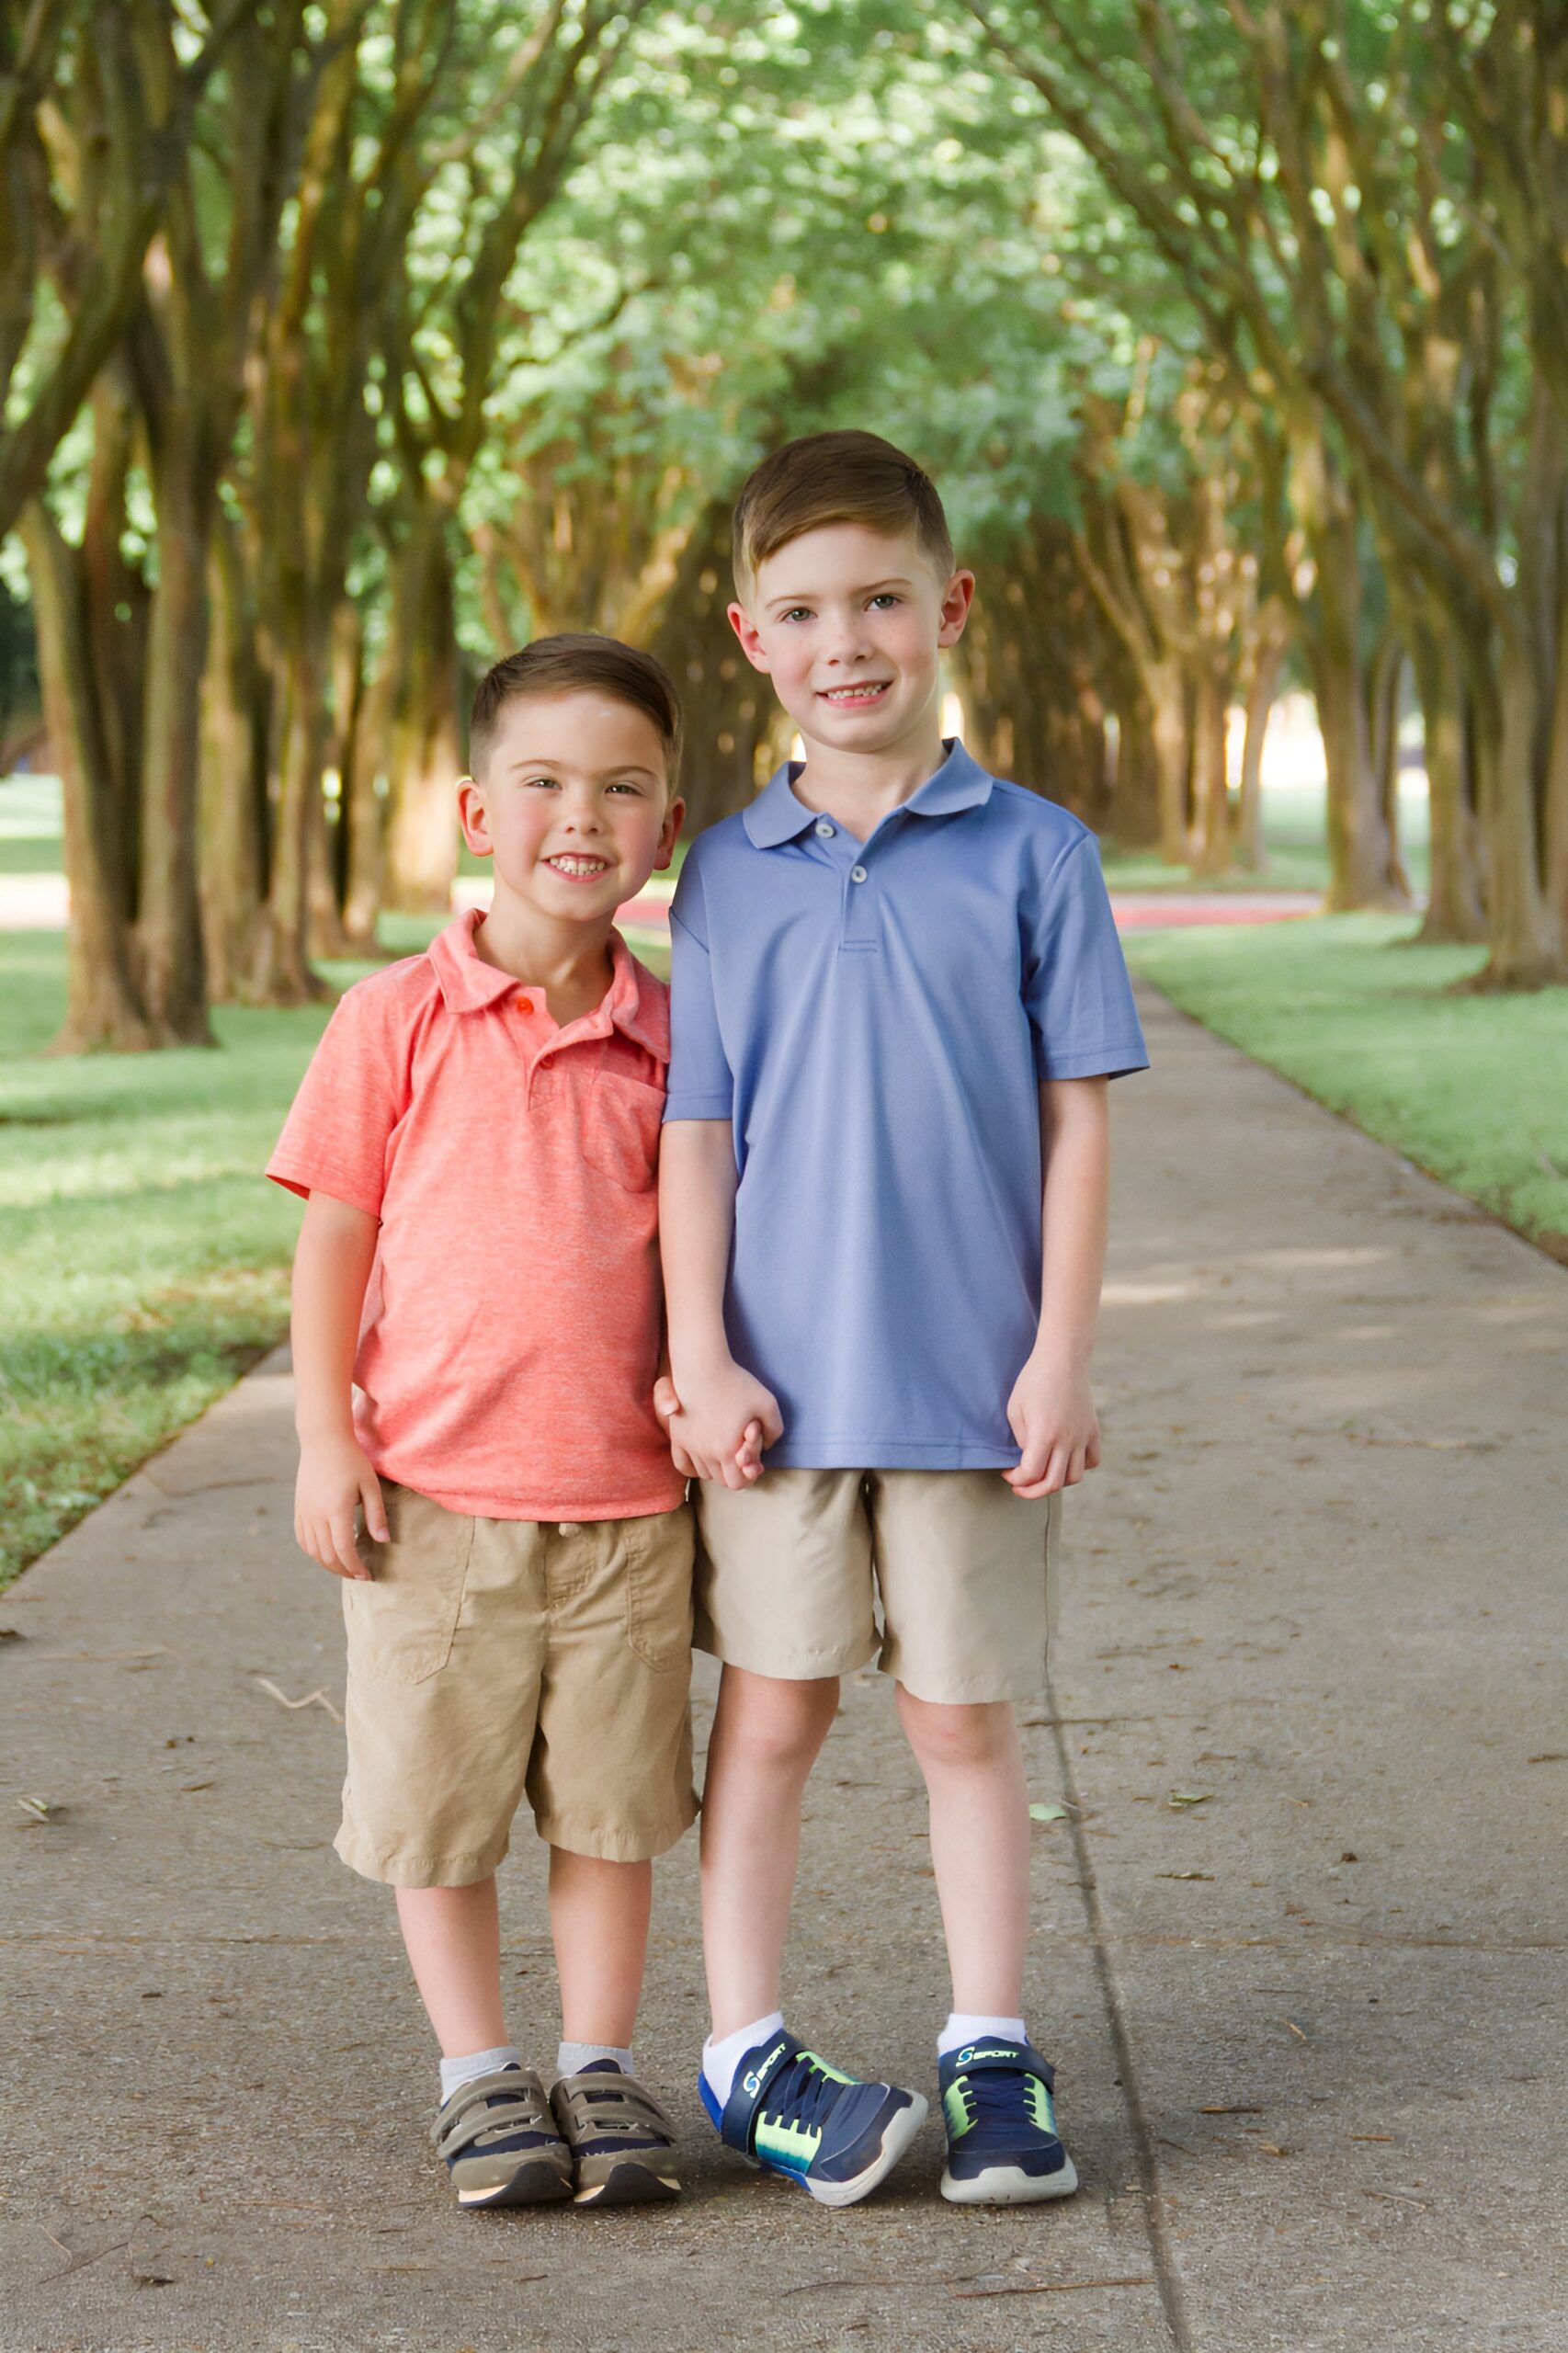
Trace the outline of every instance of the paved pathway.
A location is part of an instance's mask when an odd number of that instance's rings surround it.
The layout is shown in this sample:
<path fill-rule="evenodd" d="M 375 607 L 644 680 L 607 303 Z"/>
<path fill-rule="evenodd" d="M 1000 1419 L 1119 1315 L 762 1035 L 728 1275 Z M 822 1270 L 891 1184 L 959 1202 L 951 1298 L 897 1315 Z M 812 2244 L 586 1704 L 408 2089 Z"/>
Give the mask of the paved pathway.
<path fill-rule="evenodd" d="M 671 2214 L 461 2218 L 449 2210 L 423 2136 L 432 2060 L 384 1902 L 331 1856 L 341 1735 L 326 1707 L 341 1698 L 335 1591 L 290 1549 L 289 1379 L 272 1358 L 0 1600 L 0 1760 L 5 2135 L 0 2154 L 0 2347 L 4 2353 L 720 2353 L 741 2347 L 983 2353 L 1560 2353 L 1568 2343 L 1564 2117 L 1563 1325 L 1568 1274 L 1153 1000 L 1153 1074 L 1119 1088 L 1120 1198 L 1102 1370 L 1109 1464 L 1077 1498 L 1055 1700 L 1029 1728 L 1035 1792 L 1077 1812 L 1038 1835 L 1038 1938 L 1029 2009 L 1054 2056 L 1085 2188 L 1064 2209 L 970 2215 L 941 2207 L 933 2130 L 885 2195 L 840 2216 L 743 2171 L 702 2126 L 689 2082 L 699 2032 L 691 1840 L 663 1874 L 643 2052 L 687 2133 L 687 2199 Z M 945 1989 L 914 1772 L 874 1679 L 852 1686 L 813 1790 L 790 2005 L 834 2052 L 925 2082 Z M 525 1836 L 506 1875 L 507 1959 L 517 2032 L 541 2053 L 555 2039 L 538 1852 Z"/>

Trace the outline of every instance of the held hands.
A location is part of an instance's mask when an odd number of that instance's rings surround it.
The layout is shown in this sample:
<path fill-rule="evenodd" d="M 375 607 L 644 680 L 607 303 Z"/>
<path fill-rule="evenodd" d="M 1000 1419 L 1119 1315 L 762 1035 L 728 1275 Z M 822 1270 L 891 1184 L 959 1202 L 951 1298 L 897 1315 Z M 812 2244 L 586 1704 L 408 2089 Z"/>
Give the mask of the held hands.
<path fill-rule="evenodd" d="M 1100 1430 L 1086 1370 L 1074 1363 L 1033 1353 L 1021 1370 L 1008 1401 L 1006 1420 L 1022 1451 L 1020 1464 L 1001 1474 L 1019 1497 L 1033 1500 L 1080 1482 L 1085 1472 L 1099 1466 Z"/>
<path fill-rule="evenodd" d="M 389 1539 L 386 1515 L 377 1473 L 350 1432 L 328 1438 L 302 1440 L 296 1488 L 294 1535 L 301 1550 L 330 1572 L 349 1580 L 369 1581 L 372 1574 L 358 1552 L 354 1524 L 356 1508 L 362 1506 L 367 1534 L 381 1543 Z"/>
<path fill-rule="evenodd" d="M 729 1358 L 708 1374 L 687 1381 L 684 1403 L 667 1374 L 659 1376 L 653 1392 L 654 1409 L 665 1425 L 675 1467 L 684 1476 L 718 1481 L 735 1490 L 750 1485 L 761 1475 L 761 1452 L 782 1435 L 782 1420 L 776 1400 L 764 1385 Z"/>

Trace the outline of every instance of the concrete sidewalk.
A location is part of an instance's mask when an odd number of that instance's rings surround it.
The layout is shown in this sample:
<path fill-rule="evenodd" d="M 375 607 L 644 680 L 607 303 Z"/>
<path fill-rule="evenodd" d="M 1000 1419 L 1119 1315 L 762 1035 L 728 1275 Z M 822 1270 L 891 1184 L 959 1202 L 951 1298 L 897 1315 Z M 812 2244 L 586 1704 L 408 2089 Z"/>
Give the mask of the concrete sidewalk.
<path fill-rule="evenodd" d="M 1085 2188 L 1063 2208 L 971 2214 L 941 2206 L 935 2125 L 882 2196 L 844 2215 L 743 2171 L 701 2122 L 691 2081 L 700 2031 L 693 1840 L 663 1870 L 642 2052 L 686 2131 L 687 2200 L 671 2213 L 458 2217 L 426 2143 L 434 2063 L 384 1899 L 331 1855 L 342 1736 L 330 1711 L 342 1700 L 335 1588 L 292 1552 L 289 1379 L 272 1358 L 0 1599 L 3 2014 L 2 2353 L 711 2353 L 733 2347 L 1237 2353 L 1346 2347 L 1559 2353 L 1568 2345 L 1564 2013 L 1564 1271 L 1152 999 L 1153 1074 L 1119 1087 L 1119 1212 L 1101 1372 L 1108 1465 L 1075 1497 L 1055 1701 L 1029 1728 L 1035 1794 L 1076 1811 L 1040 1831 L 1031 2019 L 1061 2070 L 1061 2107 Z M 915 1773 L 875 1677 L 853 1685 L 812 1790 L 789 2006 L 801 2029 L 844 2061 L 927 2085 L 946 1990 Z M 543 2058 L 556 2039 L 539 1850 L 524 1833 L 503 1882 L 517 2035 Z"/>

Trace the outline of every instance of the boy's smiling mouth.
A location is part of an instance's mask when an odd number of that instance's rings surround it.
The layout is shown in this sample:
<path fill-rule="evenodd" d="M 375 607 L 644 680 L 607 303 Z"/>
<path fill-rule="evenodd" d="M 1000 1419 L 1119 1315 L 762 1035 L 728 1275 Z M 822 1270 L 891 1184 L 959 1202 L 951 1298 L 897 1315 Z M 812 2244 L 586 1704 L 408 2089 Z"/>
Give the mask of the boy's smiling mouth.
<path fill-rule="evenodd" d="M 819 698 L 839 706 L 875 701 L 889 690 L 892 682 L 889 680 L 866 680 L 848 686 L 819 690 Z"/>
<path fill-rule="evenodd" d="M 546 858 L 543 863 L 564 879 L 574 880 L 592 880 L 609 870 L 610 861 L 592 855 L 561 853 Z"/>

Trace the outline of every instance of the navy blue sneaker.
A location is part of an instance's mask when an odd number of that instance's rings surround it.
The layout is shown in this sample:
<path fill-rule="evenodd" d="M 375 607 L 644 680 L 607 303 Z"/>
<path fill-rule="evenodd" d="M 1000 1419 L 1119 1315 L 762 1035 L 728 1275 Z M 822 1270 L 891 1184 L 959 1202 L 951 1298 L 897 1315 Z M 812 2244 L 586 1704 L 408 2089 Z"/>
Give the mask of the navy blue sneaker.
<path fill-rule="evenodd" d="M 921 2095 L 883 2083 L 862 2083 L 833 2068 L 783 2030 L 744 2055 L 722 2110 L 704 2074 L 699 2079 L 702 2104 L 724 2142 L 759 2166 L 799 2180 L 814 2200 L 832 2207 L 846 2207 L 864 2198 L 882 2181 L 916 2136 L 927 2114 L 927 2102 Z"/>
<path fill-rule="evenodd" d="M 1052 2102 L 1053 2069 L 1030 2044 L 984 2037 L 941 2057 L 939 2074 L 949 2156 L 940 2187 L 943 2196 L 953 2202 L 1014 2204 L 1069 2196 L 1077 2187 L 1076 2172 L 1058 2133 Z"/>

